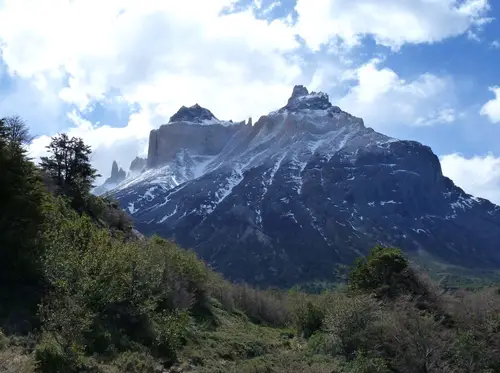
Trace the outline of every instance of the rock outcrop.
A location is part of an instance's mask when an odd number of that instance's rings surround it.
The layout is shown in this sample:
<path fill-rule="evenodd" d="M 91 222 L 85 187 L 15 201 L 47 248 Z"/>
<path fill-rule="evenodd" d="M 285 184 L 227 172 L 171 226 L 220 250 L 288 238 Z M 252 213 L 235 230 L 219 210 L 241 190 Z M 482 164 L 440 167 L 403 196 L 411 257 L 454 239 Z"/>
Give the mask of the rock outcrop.
<path fill-rule="evenodd" d="M 101 195 L 116 187 L 117 186 L 126 179 L 127 174 L 120 166 L 120 169 L 116 161 L 113 161 L 111 170 L 111 174 L 109 178 L 107 178 L 103 184 L 94 189 L 93 193 L 97 195 Z"/>
<path fill-rule="evenodd" d="M 132 174 L 134 174 L 142 172 L 146 167 L 147 163 L 147 159 L 139 157 L 136 157 L 131 163 L 130 167 L 129 168 L 129 172 Z"/>
<path fill-rule="evenodd" d="M 150 168 L 158 167 L 174 161 L 177 155 L 181 152 L 188 152 L 191 156 L 200 157 L 212 157 L 218 155 L 236 133 L 245 127 L 244 122 L 234 123 L 231 121 L 220 121 L 208 110 L 197 105 L 188 108 L 183 106 L 178 112 L 171 117 L 170 121 L 167 125 L 163 125 L 158 129 L 154 130 L 150 132 L 147 166 Z"/>

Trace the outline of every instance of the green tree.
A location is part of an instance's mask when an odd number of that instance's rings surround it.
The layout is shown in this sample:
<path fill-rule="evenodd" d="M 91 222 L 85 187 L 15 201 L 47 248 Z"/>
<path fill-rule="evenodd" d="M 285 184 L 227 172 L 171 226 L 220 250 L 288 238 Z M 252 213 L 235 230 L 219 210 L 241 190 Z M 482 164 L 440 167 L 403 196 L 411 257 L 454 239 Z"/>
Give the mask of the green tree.
<path fill-rule="evenodd" d="M 41 275 L 38 235 L 43 219 L 43 203 L 46 196 L 39 172 L 28 157 L 25 146 L 30 140 L 28 128 L 18 117 L 0 119 L 0 168 L 1 172 L 0 183 L 0 311 L 4 317 L 12 308 L 19 307 L 19 302 L 29 301 L 39 288 Z"/>
<path fill-rule="evenodd" d="M 64 133 L 53 137 L 47 148 L 50 154 L 49 156 L 41 158 L 41 167 L 56 185 L 58 193 L 69 197 L 74 208 L 80 211 L 84 204 L 84 200 L 90 191 L 96 178 L 100 176 L 92 166 L 90 160 L 90 156 L 92 152 L 90 146 L 86 145 L 81 138 L 70 138 Z"/>
<path fill-rule="evenodd" d="M 349 287 L 351 291 L 362 292 L 371 291 L 381 296 L 394 297 L 400 294 L 404 291 L 407 286 L 407 280 L 414 275 L 410 271 L 408 260 L 399 249 L 381 247 L 377 245 L 370 253 L 368 257 L 358 258 L 349 275 Z"/>
<path fill-rule="evenodd" d="M 26 145 L 31 143 L 34 138 L 35 137 L 31 135 L 28 127 L 22 118 L 17 115 L 3 118 L 3 120 L 7 129 L 7 137 L 8 141 L 12 144 L 19 144 Z"/>

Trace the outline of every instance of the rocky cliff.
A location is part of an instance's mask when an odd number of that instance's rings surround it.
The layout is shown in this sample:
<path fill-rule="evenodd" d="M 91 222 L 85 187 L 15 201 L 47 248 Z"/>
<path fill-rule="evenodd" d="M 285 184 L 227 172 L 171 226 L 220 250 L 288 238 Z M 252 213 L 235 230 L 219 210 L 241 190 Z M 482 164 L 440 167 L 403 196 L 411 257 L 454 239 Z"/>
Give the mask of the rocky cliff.
<path fill-rule="evenodd" d="M 180 152 L 187 152 L 194 157 L 212 157 L 220 153 L 234 135 L 245 127 L 244 122 L 234 123 L 231 121 L 220 121 L 208 110 L 200 107 L 199 105 L 195 105 L 189 108 L 183 107 L 175 114 L 171 118 L 169 123 L 150 133 L 147 166 L 150 168 L 158 167 L 174 161 Z"/>

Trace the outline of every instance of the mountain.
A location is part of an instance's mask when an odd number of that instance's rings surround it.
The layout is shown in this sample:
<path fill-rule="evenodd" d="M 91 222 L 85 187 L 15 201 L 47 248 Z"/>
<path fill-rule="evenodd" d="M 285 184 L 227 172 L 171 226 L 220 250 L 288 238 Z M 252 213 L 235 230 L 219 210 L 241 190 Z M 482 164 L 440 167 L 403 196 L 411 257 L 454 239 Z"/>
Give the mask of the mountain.
<path fill-rule="evenodd" d="M 450 264 L 489 268 L 500 266 L 500 208 L 484 199 L 472 197 L 443 176 L 438 158 L 430 148 L 417 142 L 393 139 L 366 127 L 362 120 L 332 105 L 326 93 L 309 93 L 304 86 L 295 86 L 286 106 L 260 118 L 255 124 L 219 120 L 209 111 L 199 106 L 183 107 L 166 124 L 151 132 L 146 169 L 140 174 L 126 179 L 111 193 L 132 216 L 140 232 L 172 238 L 182 246 L 195 249 L 206 261 L 232 279 L 265 285 L 287 286 L 295 283 L 332 278 L 336 264 L 349 264 L 376 244 L 395 246 L 415 255 L 424 253 Z"/>
<path fill-rule="evenodd" d="M 119 167 L 116 161 L 113 161 L 111 170 L 111 174 L 109 178 L 107 178 L 103 184 L 93 190 L 94 195 L 100 195 L 118 186 L 122 182 L 126 179 L 127 174 L 123 169 Z"/>

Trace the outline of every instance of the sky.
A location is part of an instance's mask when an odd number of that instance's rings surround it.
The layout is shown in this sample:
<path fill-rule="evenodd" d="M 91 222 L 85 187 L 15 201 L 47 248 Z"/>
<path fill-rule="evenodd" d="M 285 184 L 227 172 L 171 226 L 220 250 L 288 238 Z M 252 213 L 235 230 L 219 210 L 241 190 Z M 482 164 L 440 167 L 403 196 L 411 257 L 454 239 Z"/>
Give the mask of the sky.
<path fill-rule="evenodd" d="M 0 0 L 0 116 L 21 115 L 37 137 L 30 148 L 33 158 L 43 155 L 51 136 L 63 132 L 80 137 L 94 149 L 93 164 L 103 176 L 109 176 L 113 159 L 126 169 L 135 156 L 146 154 L 149 132 L 164 123 L 183 105 L 199 104 L 209 109 L 220 119 L 239 121 L 251 117 L 255 119 L 285 105 L 295 84 L 303 84 L 311 90 L 327 92 L 333 104 L 354 115 L 363 118 L 366 126 L 396 138 L 415 140 L 430 146 L 440 158 L 444 174 L 469 193 L 500 203 L 500 34 L 500 2 L 492 0 L 126 0 Z"/>

